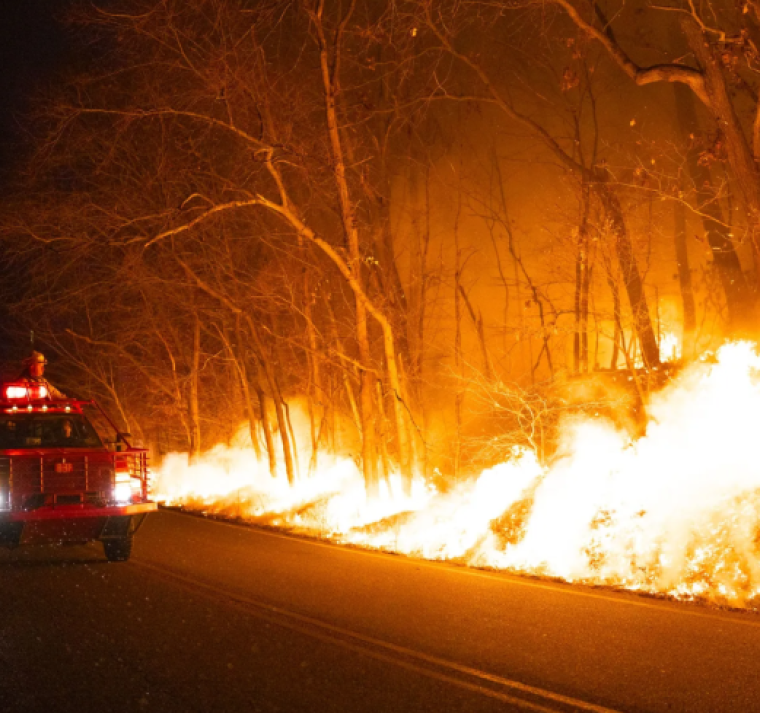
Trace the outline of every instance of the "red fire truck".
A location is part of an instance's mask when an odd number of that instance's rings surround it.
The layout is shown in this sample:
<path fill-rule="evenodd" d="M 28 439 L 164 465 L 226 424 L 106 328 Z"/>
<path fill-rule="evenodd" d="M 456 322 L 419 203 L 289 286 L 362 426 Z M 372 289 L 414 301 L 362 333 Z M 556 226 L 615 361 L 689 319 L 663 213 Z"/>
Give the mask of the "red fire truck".
<path fill-rule="evenodd" d="M 82 543 L 97 540 L 103 543 L 106 558 L 110 561 L 126 561 L 131 553 L 133 536 L 142 524 L 147 514 L 158 507 L 148 497 L 147 450 L 130 446 L 128 434 L 120 432 L 104 411 L 93 401 L 64 397 L 44 382 L 20 381 L 0 385 L 0 545 L 8 547 L 47 543 Z"/>

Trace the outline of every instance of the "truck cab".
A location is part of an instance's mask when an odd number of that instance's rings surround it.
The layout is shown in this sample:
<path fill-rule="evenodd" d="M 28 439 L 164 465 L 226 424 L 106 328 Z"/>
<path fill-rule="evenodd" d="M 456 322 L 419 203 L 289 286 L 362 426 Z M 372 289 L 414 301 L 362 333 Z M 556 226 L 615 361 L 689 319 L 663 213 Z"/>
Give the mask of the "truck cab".
<path fill-rule="evenodd" d="M 130 557 L 134 535 L 144 522 L 145 517 L 158 507 L 149 499 L 147 449 L 132 447 L 129 434 L 119 432 L 111 420 L 95 401 L 68 398 L 48 387 L 45 382 L 32 383 L 22 380 L 0 385 L 0 546 L 11 547 L 37 544 L 102 542 L 108 561 L 126 561 Z"/>

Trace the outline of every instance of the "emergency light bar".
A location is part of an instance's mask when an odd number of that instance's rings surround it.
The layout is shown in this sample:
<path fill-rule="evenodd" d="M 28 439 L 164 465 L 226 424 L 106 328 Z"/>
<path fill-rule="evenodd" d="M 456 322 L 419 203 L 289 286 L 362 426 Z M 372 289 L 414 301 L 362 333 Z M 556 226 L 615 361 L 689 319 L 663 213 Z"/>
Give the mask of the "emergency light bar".
<path fill-rule="evenodd" d="M 29 385 L 27 389 L 30 400 L 41 399 L 47 398 L 49 394 L 47 386 L 40 384 L 35 385 Z"/>
<path fill-rule="evenodd" d="M 2 392 L 5 399 L 9 401 L 28 400 L 39 400 L 48 398 L 49 394 L 47 386 L 43 384 L 7 384 L 3 386 Z"/>

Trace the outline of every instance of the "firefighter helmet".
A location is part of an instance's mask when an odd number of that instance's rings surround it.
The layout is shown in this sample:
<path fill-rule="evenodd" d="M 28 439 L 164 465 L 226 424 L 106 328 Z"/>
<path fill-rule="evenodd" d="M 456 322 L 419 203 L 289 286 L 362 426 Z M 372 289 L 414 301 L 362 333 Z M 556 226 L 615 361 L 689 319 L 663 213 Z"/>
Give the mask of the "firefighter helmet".
<path fill-rule="evenodd" d="M 36 351 L 32 351 L 31 355 L 23 360 L 23 365 L 40 364 L 46 365 L 47 361 L 43 353 Z"/>

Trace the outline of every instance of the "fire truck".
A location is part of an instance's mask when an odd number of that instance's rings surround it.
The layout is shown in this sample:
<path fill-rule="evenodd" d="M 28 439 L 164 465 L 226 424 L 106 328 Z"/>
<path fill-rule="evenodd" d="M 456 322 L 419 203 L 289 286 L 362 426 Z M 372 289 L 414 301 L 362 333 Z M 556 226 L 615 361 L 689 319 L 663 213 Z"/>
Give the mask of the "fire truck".
<path fill-rule="evenodd" d="M 113 562 L 127 561 L 130 557 L 134 535 L 144 522 L 145 517 L 158 506 L 149 500 L 147 450 L 130 446 L 129 434 L 121 432 L 95 401 L 67 398 L 44 381 L 20 380 L 0 385 L 0 546 L 12 548 L 21 545 L 102 542 L 106 559 Z"/>

